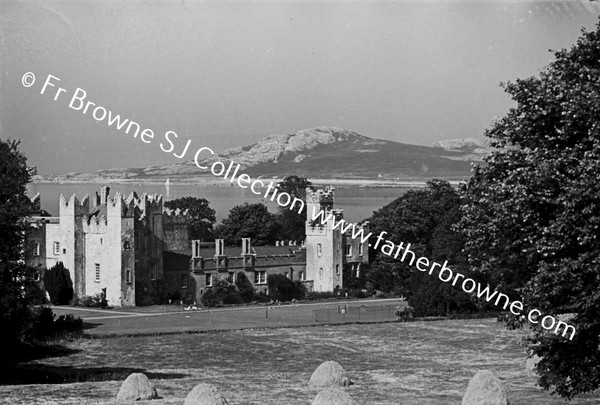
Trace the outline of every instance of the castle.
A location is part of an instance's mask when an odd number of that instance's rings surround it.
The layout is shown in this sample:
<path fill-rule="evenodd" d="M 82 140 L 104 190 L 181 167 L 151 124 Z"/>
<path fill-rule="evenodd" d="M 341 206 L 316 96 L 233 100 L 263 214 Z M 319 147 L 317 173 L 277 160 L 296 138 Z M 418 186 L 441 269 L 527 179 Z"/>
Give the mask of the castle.
<path fill-rule="evenodd" d="M 58 217 L 32 217 L 28 219 L 26 263 L 43 271 L 61 261 L 69 271 L 76 297 L 94 296 L 104 291 L 111 306 L 131 306 L 158 303 L 163 295 L 176 293 L 187 301 L 199 302 L 203 294 L 212 287 L 217 277 L 235 280 L 236 274 L 243 271 L 256 290 L 266 291 L 268 274 L 282 274 L 305 285 L 309 291 L 331 291 L 344 286 L 344 269 L 353 277 L 359 276 L 361 264 L 369 262 L 368 241 L 362 242 L 342 233 L 339 227 L 334 229 L 334 221 L 343 219 L 343 211 L 333 209 L 334 189 L 316 190 L 307 189 L 306 202 L 307 212 L 306 239 L 302 245 L 280 242 L 273 246 L 252 246 L 250 238 L 243 238 L 241 248 L 225 246 L 221 238 L 214 242 L 188 241 L 187 226 L 192 219 L 187 211 L 164 209 L 162 196 L 145 194 L 140 197 L 133 193 L 126 197 L 118 193 L 113 197 L 109 196 L 109 187 L 103 185 L 92 206 L 87 196 L 80 200 L 74 195 L 67 201 L 61 194 Z M 312 209 L 321 210 L 333 216 L 322 224 L 311 220 Z M 39 207 L 40 199 L 37 195 L 33 200 Z M 368 224 L 363 224 L 366 235 Z"/>

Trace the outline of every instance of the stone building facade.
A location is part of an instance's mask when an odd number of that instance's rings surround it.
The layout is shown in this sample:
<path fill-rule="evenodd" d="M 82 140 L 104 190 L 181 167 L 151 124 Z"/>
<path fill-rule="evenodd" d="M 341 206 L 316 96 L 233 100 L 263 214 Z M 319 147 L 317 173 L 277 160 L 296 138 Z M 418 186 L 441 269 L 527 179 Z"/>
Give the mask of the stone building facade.
<path fill-rule="evenodd" d="M 362 242 L 342 233 L 331 220 L 323 224 L 314 224 L 311 218 L 313 207 L 335 215 L 338 220 L 344 216 L 342 211 L 333 209 L 334 189 L 307 191 L 306 241 L 301 245 L 280 243 L 276 246 L 252 246 L 250 238 L 243 238 L 240 247 L 225 247 L 222 239 L 211 243 L 188 240 L 187 226 L 192 219 L 187 212 L 163 208 L 162 195 L 145 195 L 139 197 L 133 192 L 127 198 L 119 194 L 109 197 L 110 188 L 103 186 L 92 203 L 87 196 L 80 201 L 75 195 L 68 200 L 60 196 L 58 217 L 29 217 L 27 264 L 49 268 L 60 262 L 69 270 L 76 297 L 94 296 L 105 290 L 107 299 L 112 306 L 131 306 L 157 303 L 166 294 L 178 293 L 187 300 L 197 302 L 217 278 L 235 279 L 236 273 L 243 272 L 256 289 L 266 291 L 268 274 L 283 274 L 293 280 L 299 280 L 311 291 L 332 291 L 337 288 L 343 288 L 343 270 L 347 267 L 356 276 L 362 263 L 368 263 L 368 241 Z"/>
<path fill-rule="evenodd" d="M 343 210 L 334 210 L 334 188 L 314 191 L 307 188 L 306 201 L 306 241 L 300 246 L 281 243 L 276 246 L 252 246 L 250 238 L 242 238 L 241 246 L 227 247 L 220 238 L 212 244 L 193 240 L 191 250 L 165 253 L 165 281 L 168 290 L 177 292 L 187 300 L 199 302 L 204 292 L 212 286 L 217 277 L 235 280 L 238 272 L 243 272 L 256 290 L 267 292 L 267 281 L 268 274 L 282 274 L 293 280 L 302 282 L 309 291 L 323 292 L 330 291 L 344 287 L 344 268 L 353 278 L 359 275 L 361 264 L 369 262 L 368 241 L 361 242 L 359 238 L 353 239 L 348 231 L 344 234 L 339 226 L 335 227 L 334 221 L 341 221 L 343 217 Z M 313 209 L 322 210 L 327 217 L 331 212 L 333 217 L 325 223 L 315 223 L 312 219 Z M 367 222 L 361 226 L 365 235 L 369 232 Z"/>

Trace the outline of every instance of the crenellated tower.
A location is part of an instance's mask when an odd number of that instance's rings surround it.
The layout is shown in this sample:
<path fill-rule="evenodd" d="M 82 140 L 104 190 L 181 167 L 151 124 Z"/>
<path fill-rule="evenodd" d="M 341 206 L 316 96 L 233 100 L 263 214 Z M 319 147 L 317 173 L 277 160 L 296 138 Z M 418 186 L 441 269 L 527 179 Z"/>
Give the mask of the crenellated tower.
<path fill-rule="evenodd" d="M 336 288 L 343 288 L 343 271 L 343 238 L 339 227 L 334 229 L 334 221 L 339 221 L 343 219 L 343 210 L 334 210 L 334 188 L 327 188 L 314 191 L 307 187 L 306 194 L 307 213 L 306 230 L 306 274 L 308 280 L 314 280 L 313 287 L 315 291 L 332 291 Z"/>

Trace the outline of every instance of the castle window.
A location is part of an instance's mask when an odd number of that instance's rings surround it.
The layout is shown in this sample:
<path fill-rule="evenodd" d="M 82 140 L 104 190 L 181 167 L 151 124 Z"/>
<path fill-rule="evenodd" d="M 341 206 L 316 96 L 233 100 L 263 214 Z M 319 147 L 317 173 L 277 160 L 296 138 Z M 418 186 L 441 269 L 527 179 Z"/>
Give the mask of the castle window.
<path fill-rule="evenodd" d="M 36 256 L 40 256 L 40 243 L 36 241 L 35 243 L 34 241 L 34 246 L 33 255 Z"/>
<path fill-rule="evenodd" d="M 124 250 L 130 250 L 131 248 L 130 242 L 128 241 L 124 241 L 123 246 Z"/>
<path fill-rule="evenodd" d="M 95 282 L 100 282 L 100 264 L 96 263 L 95 266 Z"/>
<path fill-rule="evenodd" d="M 351 256 L 352 254 L 352 245 L 349 244 L 345 246 L 345 252 L 346 256 Z"/>
<path fill-rule="evenodd" d="M 212 273 L 207 273 L 205 276 L 205 283 L 207 287 L 212 287 L 213 277 L 212 278 Z"/>
<path fill-rule="evenodd" d="M 132 282 L 132 273 L 130 269 L 127 269 L 126 272 L 126 283 L 131 284 Z"/>
<path fill-rule="evenodd" d="M 361 242 L 358 246 L 358 252 L 359 256 L 363 256 L 363 245 Z"/>
<path fill-rule="evenodd" d="M 322 280 L 323 276 L 323 268 L 320 268 L 319 271 L 319 276 Z"/>
<path fill-rule="evenodd" d="M 100 238 L 100 244 L 103 244 L 103 238 Z"/>
<path fill-rule="evenodd" d="M 180 279 L 180 287 L 183 289 L 187 289 L 188 287 L 188 275 L 186 274 L 181 274 Z"/>
<path fill-rule="evenodd" d="M 338 264 L 336 264 L 336 274 L 339 275 L 340 273 L 340 265 Z"/>
<path fill-rule="evenodd" d="M 66 250 L 67 249 L 63 248 L 63 254 L 66 254 Z"/>
<path fill-rule="evenodd" d="M 154 280 L 153 281 L 157 279 L 157 264 L 155 263 L 151 263 L 150 266 L 150 280 Z"/>
<path fill-rule="evenodd" d="M 53 246 L 53 250 L 55 256 L 56 255 L 60 254 L 60 242 L 54 242 Z"/>
<path fill-rule="evenodd" d="M 340 251 L 341 249 L 341 242 L 338 241 L 337 244 L 337 251 Z"/>
<path fill-rule="evenodd" d="M 256 271 L 255 274 L 255 284 L 265 284 L 266 282 L 266 271 Z"/>
<path fill-rule="evenodd" d="M 319 244 L 317 244 L 317 255 L 320 256 L 322 255 L 322 246 L 319 242 Z"/>

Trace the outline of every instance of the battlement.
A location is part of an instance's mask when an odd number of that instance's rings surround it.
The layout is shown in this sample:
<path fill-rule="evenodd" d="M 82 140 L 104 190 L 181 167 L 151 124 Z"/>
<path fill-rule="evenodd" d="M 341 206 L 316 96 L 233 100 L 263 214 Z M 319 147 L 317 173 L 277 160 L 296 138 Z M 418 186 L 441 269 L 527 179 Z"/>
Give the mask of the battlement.
<path fill-rule="evenodd" d="M 163 208 L 162 214 L 163 218 L 163 224 L 187 224 L 192 219 L 188 209 L 184 210 L 179 209 L 175 209 Z"/>
<path fill-rule="evenodd" d="M 89 196 L 86 194 L 80 202 L 74 193 L 67 202 L 66 199 L 62 193 L 59 198 L 59 216 L 70 215 L 79 216 L 84 215 L 88 215 L 90 211 L 89 208 Z"/>
<path fill-rule="evenodd" d="M 334 187 L 325 187 L 325 189 L 319 189 L 315 191 L 309 188 L 306 189 L 306 201 L 314 203 L 326 203 L 332 205 L 334 201 L 335 191 Z"/>
<path fill-rule="evenodd" d="M 163 196 L 158 194 L 149 195 L 145 193 L 140 197 L 136 201 L 136 205 L 146 216 L 158 213 L 162 214 L 163 210 Z"/>
<path fill-rule="evenodd" d="M 34 197 L 30 199 L 31 203 L 32 203 L 35 211 L 41 211 L 41 196 L 39 192 L 34 196 Z"/>
<path fill-rule="evenodd" d="M 107 233 L 107 219 L 103 214 L 99 217 L 95 216 L 90 217 L 83 221 L 83 232 L 87 234 L 102 234 Z"/>

